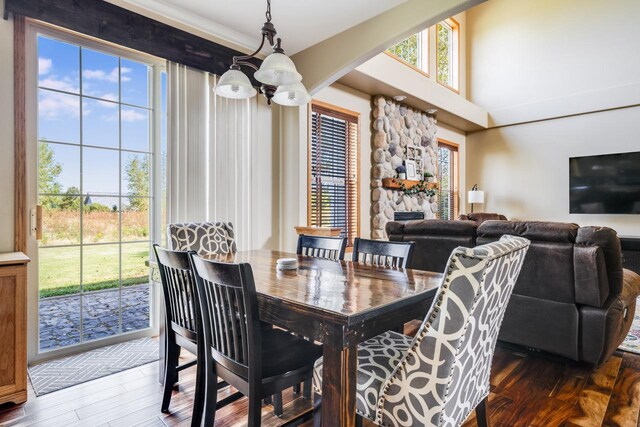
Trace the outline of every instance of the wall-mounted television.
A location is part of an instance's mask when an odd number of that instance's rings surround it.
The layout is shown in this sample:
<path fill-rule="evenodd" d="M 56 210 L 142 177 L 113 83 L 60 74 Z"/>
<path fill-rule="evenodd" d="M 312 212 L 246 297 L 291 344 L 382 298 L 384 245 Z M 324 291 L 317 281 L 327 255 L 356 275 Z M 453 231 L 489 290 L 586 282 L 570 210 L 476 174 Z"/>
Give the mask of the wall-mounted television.
<path fill-rule="evenodd" d="M 640 214 L 640 152 L 624 153 L 570 158 L 569 166 L 570 174 L 570 213 L 581 214 Z"/>

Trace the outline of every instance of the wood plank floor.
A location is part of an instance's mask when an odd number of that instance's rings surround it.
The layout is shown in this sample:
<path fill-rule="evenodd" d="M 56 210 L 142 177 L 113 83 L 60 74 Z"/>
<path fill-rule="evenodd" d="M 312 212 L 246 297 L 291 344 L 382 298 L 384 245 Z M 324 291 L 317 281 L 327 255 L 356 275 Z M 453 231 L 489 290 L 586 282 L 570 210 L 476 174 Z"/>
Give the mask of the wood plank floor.
<path fill-rule="evenodd" d="M 489 404 L 490 419 L 493 427 L 544 426 L 638 426 L 640 407 L 640 355 L 619 352 L 598 369 L 505 346 L 499 346 L 494 357 Z M 195 375 L 194 367 L 183 372 L 179 387 L 174 391 L 170 414 L 160 413 L 161 387 L 157 380 L 158 364 L 153 363 L 40 397 L 29 388 L 29 399 L 26 404 L 17 406 L 6 405 L 0 406 L 0 426 L 44 426 L 48 427 L 97 426 L 189 426 Z M 285 405 L 283 418 L 274 417 L 271 406 L 263 407 L 263 427 L 286 425 L 298 416 L 311 411 L 311 403 L 301 398 L 294 399 L 290 390 L 284 394 Z M 246 398 L 217 411 L 216 426 L 237 427 L 246 425 L 247 403 Z M 473 416 L 463 426 L 470 427 L 477 425 Z M 416 328 L 413 324 L 405 332 L 409 333 Z M 313 422 L 307 421 L 302 426 L 311 427 Z M 366 427 L 374 424 L 365 422 Z"/>

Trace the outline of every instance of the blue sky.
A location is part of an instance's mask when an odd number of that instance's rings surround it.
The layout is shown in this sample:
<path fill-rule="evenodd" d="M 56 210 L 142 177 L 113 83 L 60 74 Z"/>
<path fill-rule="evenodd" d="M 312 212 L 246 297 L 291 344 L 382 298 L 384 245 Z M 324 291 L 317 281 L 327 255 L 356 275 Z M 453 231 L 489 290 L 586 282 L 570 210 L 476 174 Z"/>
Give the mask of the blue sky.
<path fill-rule="evenodd" d="M 61 142 L 75 145 L 49 144 L 54 150 L 56 161 L 64 166 L 59 181 L 64 191 L 71 186 L 79 187 L 82 178 L 83 193 L 93 195 L 111 195 L 108 199 L 94 199 L 112 205 L 117 201 L 119 185 L 119 155 L 117 151 L 86 147 L 82 149 L 83 155 L 83 171 L 80 170 L 80 143 L 98 147 L 118 148 L 121 133 L 123 150 L 149 151 L 149 126 L 150 122 L 148 78 L 149 67 L 144 64 L 110 55 L 40 36 L 38 40 L 38 61 L 39 81 L 38 106 L 38 139 Z M 122 152 L 122 173 L 130 158 L 148 159 L 148 155 Z M 123 176 L 122 188 L 125 195 L 127 186 Z M 115 101 L 120 100 L 128 105 L 119 106 Z M 82 59 L 82 84 L 80 77 L 80 63 Z M 81 93 L 98 99 L 80 97 Z M 166 95 L 163 90 L 163 102 Z"/>

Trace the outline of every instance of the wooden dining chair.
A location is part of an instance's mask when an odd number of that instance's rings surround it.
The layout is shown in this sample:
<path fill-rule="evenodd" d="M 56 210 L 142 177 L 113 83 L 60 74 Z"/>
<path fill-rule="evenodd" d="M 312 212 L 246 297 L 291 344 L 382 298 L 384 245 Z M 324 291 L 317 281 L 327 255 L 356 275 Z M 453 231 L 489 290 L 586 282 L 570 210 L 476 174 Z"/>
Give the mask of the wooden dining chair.
<path fill-rule="evenodd" d="M 205 426 L 213 426 L 214 421 L 218 386 L 215 378 L 220 377 L 249 398 L 248 427 L 259 426 L 261 421 L 261 401 L 265 398 L 310 378 L 312 374 L 314 363 L 322 354 L 322 347 L 279 329 L 266 329 L 261 327 L 258 310 L 258 302 L 252 270 L 249 264 L 232 264 L 209 261 L 192 254 L 191 259 L 196 278 L 197 295 L 203 324 L 204 340 L 199 341 L 200 351 L 205 356 L 206 396 L 203 418 Z"/>
<path fill-rule="evenodd" d="M 396 242 L 355 238 L 353 247 L 352 260 L 356 262 L 390 268 L 411 268 L 411 264 L 414 246 L 414 242 Z"/>
<path fill-rule="evenodd" d="M 384 426 L 460 426 L 475 408 L 479 427 L 488 426 L 487 403 L 491 364 L 498 335 L 505 311 L 530 243 L 527 239 L 504 235 L 501 240 L 471 249 L 459 247 L 451 254 L 443 279 L 430 310 L 414 339 L 390 330 L 362 343 L 358 348 L 358 369 L 356 388 L 356 410 L 358 415 Z M 313 417 L 318 423 L 322 377 L 322 361 L 318 360 L 314 373 L 314 389 L 317 393 Z"/>
<path fill-rule="evenodd" d="M 197 360 L 179 366 L 180 347 L 197 356 L 197 347 L 199 326 L 200 322 L 195 291 L 195 279 L 191 269 L 189 256 L 188 252 L 164 250 L 155 244 L 154 249 L 161 280 L 166 314 L 165 319 L 165 366 L 163 386 L 163 397 L 161 407 L 161 412 L 167 412 L 169 408 L 173 386 L 178 380 L 178 372 L 196 364 Z M 196 389 L 192 418 L 193 424 L 199 426 L 204 397 L 202 393 L 204 385 L 204 375 L 202 369 L 197 368 Z"/>
<path fill-rule="evenodd" d="M 302 234 L 298 236 L 297 254 L 317 258 L 333 260 L 343 260 L 346 247 L 347 239 L 342 237 L 311 236 Z"/>
<path fill-rule="evenodd" d="M 204 393 L 205 379 L 204 371 L 200 366 L 197 343 L 199 339 L 201 328 L 200 312 L 197 306 L 198 302 L 196 295 L 195 280 L 189 256 L 190 252 L 166 250 L 155 244 L 154 249 L 161 279 L 163 295 L 165 306 L 165 356 L 163 388 L 163 399 L 161 405 L 161 412 L 167 412 L 169 409 L 173 386 L 179 380 L 178 376 L 179 372 L 197 364 L 196 383 L 193 409 L 192 414 L 192 426 L 200 427 L 201 415 L 205 397 Z M 179 365 L 180 348 L 185 349 L 196 356 L 196 360 Z M 223 400 L 217 403 L 219 408 L 240 398 L 241 394 L 233 393 Z M 219 381 L 218 388 L 228 386 L 227 382 Z"/>

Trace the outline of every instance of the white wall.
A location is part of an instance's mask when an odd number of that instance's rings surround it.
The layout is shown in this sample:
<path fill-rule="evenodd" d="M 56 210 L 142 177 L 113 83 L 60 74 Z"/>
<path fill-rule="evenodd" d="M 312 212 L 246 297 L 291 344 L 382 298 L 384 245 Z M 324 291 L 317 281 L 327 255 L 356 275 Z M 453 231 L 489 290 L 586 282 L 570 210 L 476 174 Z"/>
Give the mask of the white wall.
<path fill-rule="evenodd" d="M 372 153 L 371 136 L 371 96 L 339 84 L 335 84 L 320 91 L 314 96 L 314 100 L 324 102 L 339 107 L 359 113 L 360 121 L 360 174 L 359 178 L 360 186 L 360 236 L 364 238 L 370 238 L 371 234 L 371 160 Z"/>
<path fill-rule="evenodd" d="M 14 131 L 13 92 L 14 88 L 13 81 L 13 28 L 12 21 L 0 20 L 0 129 L 0 178 L 0 252 L 13 251 L 14 233 L 14 153 Z"/>
<path fill-rule="evenodd" d="M 570 221 L 585 225 L 610 226 L 622 234 L 640 235 L 640 217 L 630 215 L 569 215 L 569 157 L 640 150 L 640 108 L 632 106 L 640 104 L 640 57 L 635 53 L 640 34 L 637 18 L 640 14 L 640 2 L 629 0 L 606 2 L 598 0 L 518 0 L 493 0 L 467 11 L 469 92 L 471 101 L 487 109 L 495 125 L 506 126 L 470 134 L 467 138 L 467 186 L 477 183 L 487 193 L 483 211 L 502 213 L 514 219 Z"/>

